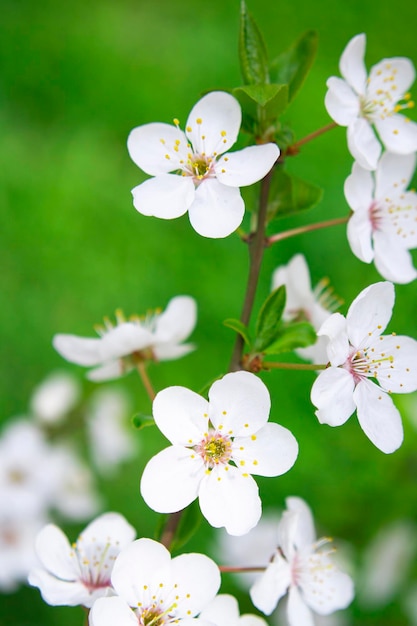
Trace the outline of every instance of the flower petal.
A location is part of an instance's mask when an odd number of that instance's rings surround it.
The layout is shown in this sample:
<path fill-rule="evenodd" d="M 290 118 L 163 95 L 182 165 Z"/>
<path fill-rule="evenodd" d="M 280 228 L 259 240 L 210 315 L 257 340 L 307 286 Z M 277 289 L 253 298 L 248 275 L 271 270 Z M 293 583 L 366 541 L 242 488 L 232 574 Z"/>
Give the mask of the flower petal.
<path fill-rule="evenodd" d="M 101 366 L 95 368 L 89 371 L 86 376 L 90 380 L 95 382 L 99 382 L 118 378 L 131 371 L 131 367 L 126 367 L 122 359 L 118 359 L 107 363 Z"/>
<path fill-rule="evenodd" d="M 350 307 L 346 318 L 347 322 L 347 331 L 351 344 L 356 348 L 365 347 L 369 345 L 370 337 L 374 337 L 382 334 L 391 319 L 395 298 L 394 286 L 389 282 L 378 282 L 366 288 L 355 298 Z"/>
<path fill-rule="evenodd" d="M 170 446 L 160 452 L 147 463 L 141 478 L 140 489 L 142 496 L 149 507 L 155 511 L 162 513 L 172 513 L 183 509 L 196 499 L 200 482 L 204 475 L 204 466 L 201 457 L 192 451 L 181 446 Z"/>
<path fill-rule="evenodd" d="M 197 308 L 195 299 L 189 296 L 177 296 L 170 300 L 164 312 L 159 315 L 156 319 L 155 338 L 157 342 L 168 342 L 179 343 L 188 337 L 195 328 L 197 316 Z"/>
<path fill-rule="evenodd" d="M 209 419 L 216 428 L 223 426 L 225 432 L 235 437 L 244 436 L 250 436 L 255 433 L 267 423 L 270 409 L 270 399 L 269 392 L 265 384 L 254 374 L 243 371 L 238 371 L 226 375 L 212 385 L 209 391 Z"/>
<path fill-rule="evenodd" d="M 360 111 L 358 97 L 347 83 L 343 79 L 336 77 L 330 77 L 327 81 L 328 90 L 325 96 L 325 105 L 328 113 L 333 120 L 338 124 L 342 126 L 347 126 L 353 123 L 358 116 Z"/>
<path fill-rule="evenodd" d="M 256 525 L 261 516 L 261 502 L 259 497 L 257 484 L 249 474 L 242 474 L 240 470 L 230 465 L 222 465 L 214 468 L 201 482 L 199 492 L 199 500 L 201 511 L 211 525 L 216 528 L 224 526 L 230 535 L 243 535 Z"/>
<path fill-rule="evenodd" d="M 117 597 L 103 598 L 98 599 L 94 604 L 89 615 L 89 626 L 113 626 L 117 623 L 117 626 L 137 626 L 138 620 L 136 616 L 129 606 L 122 598 L 115 596 Z"/>
<path fill-rule="evenodd" d="M 295 438 L 289 430 L 275 423 L 268 423 L 250 437 L 236 437 L 233 442 L 232 449 L 232 457 L 238 466 L 252 474 L 271 477 L 281 475 L 288 471 L 294 464 L 298 454 L 298 444 Z"/>
<path fill-rule="evenodd" d="M 375 198 L 391 197 L 394 193 L 396 195 L 407 187 L 411 180 L 416 166 L 416 155 L 413 153 L 404 155 L 400 154 L 396 154 L 389 152 L 384 152 L 379 161 L 376 173 Z"/>
<path fill-rule="evenodd" d="M 364 61 L 366 42 L 366 38 L 365 34 L 359 34 L 351 39 L 344 50 L 341 56 L 339 66 L 340 72 L 349 85 L 360 95 L 364 95 L 367 82 L 367 73 Z"/>
<path fill-rule="evenodd" d="M 292 536 L 292 541 L 295 547 L 299 550 L 312 545 L 316 539 L 316 532 L 313 517 L 310 508 L 302 498 L 292 496 L 285 499 L 286 505 L 288 511 L 295 513 L 297 515 L 296 520 L 295 531 Z"/>
<path fill-rule="evenodd" d="M 327 554 L 318 552 L 309 556 L 309 568 L 305 570 L 304 574 L 300 583 L 303 599 L 307 605 L 317 613 L 321 615 L 327 615 L 337 610 L 345 608 L 350 604 L 354 596 L 353 582 L 348 575 L 338 570 Z"/>
<path fill-rule="evenodd" d="M 28 581 L 30 585 L 36 587 L 40 590 L 43 600 L 48 604 L 52 606 L 76 606 L 80 605 L 89 606 L 90 594 L 88 590 L 83 584 L 78 581 L 68 581 L 60 579 L 44 570 L 38 569 L 34 569 L 29 573 Z"/>
<path fill-rule="evenodd" d="M 123 549 L 118 556 L 113 567 L 112 578 L 112 583 L 118 595 L 126 601 L 131 607 L 136 607 L 145 594 L 146 586 L 157 585 L 161 576 L 166 577 L 166 571 L 169 567 L 171 562 L 171 557 L 169 551 L 161 544 L 151 539 L 142 538 L 135 541 Z"/>
<path fill-rule="evenodd" d="M 245 209 L 244 202 L 241 196 L 238 188 L 230 187 L 223 185 L 215 179 L 208 179 L 203 181 L 197 189 L 195 195 L 195 199 L 189 208 L 189 217 L 191 224 L 197 233 L 205 237 L 212 238 L 223 238 L 229 235 L 239 227 L 243 219 Z"/>
<path fill-rule="evenodd" d="M 347 370 L 336 367 L 331 367 L 321 372 L 313 384 L 311 391 L 311 401 L 317 408 L 316 415 L 320 423 L 324 423 L 333 426 L 339 426 L 345 423 L 355 410 L 355 404 L 353 400 L 354 381 L 352 376 Z"/>
<path fill-rule="evenodd" d="M 393 57 L 395 58 L 384 59 L 372 67 L 369 76 L 367 90 L 367 98 L 372 100 L 381 101 L 381 93 L 384 102 L 396 102 L 402 99 L 414 81 L 415 77 L 415 72 L 414 67 L 410 59 L 403 57 Z"/>
<path fill-rule="evenodd" d="M 76 562 L 73 556 L 73 550 L 65 534 L 56 525 L 49 524 L 41 530 L 36 539 L 36 553 L 44 568 L 53 575 L 62 580 L 67 581 L 75 581 L 77 578 L 77 569 Z"/>
<path fill-rule="evenodd" d="M 58 353 L 70 362 L 85 366 L 90 366 L 99 364 L 102 360 L 101 347 L 101 339 L 97 338 L 85 338 L 67 334 L 58 334 L 53 337 L 53 346 Z"/>
<path fill-rule="evenodd" d="M 259 577 L 252 586 L 249 593 L 254 606 L 264 613 L 265 615 L 269 615 L 273 612 L 279 601 L 285 594 L 291 583 L 291 573 L 289 563 L 277 554 L 274 558 L 273 562 L 269 564 L 265 571 Z"/>
<path fill-rule="evenodd" d="M 195 344 L 183 344 L 177 345 L 168 343 L 166 344 L 162 344 L 153 348 L 153 353 L 157 361 L 173 360 L 181 357 L 195 350 L 196 348 Z"/>
<path fill-rule="evenodd" d="M 377 139 L 373 130 L 367 120 L 363 118 L 359 118 L 348 125 L 347 135 L 348 149 L 352 155 L 362 167 L 368 170 L 375 170 L 377 166 L 379 157 L 381 153 L 381 146 Z"/>
<path fill-rule="evenodd" d="M 286 285 L 286 311 L 287 319 L 292 319 L 297 316 L 300 310 L 313 305 L 314 301 L 314 295 L 312 290 L 309 269 L 305 257 L 301 254 L 294 255 L 286 266 L 280 266 L 274 271 L 272 279 L 272 289 L 274 290 L 282 285 Z M 290 313 L 294 311 L 293 317 Z"/>
<path fill-rule="evenodd" d="M 375 266 L 379 273 L 386 279 L 395 283 L 404 284 L 411 282 L 417 278 L 417 271 L 413 265 L 413 259 L 409 251 L 402 246 L 402 241 L 398 241 L 398 237 L 394 233 L 394 237 L 381 231 L 377 231 L 374 235 L 375 262 Z"/>
<path fill-rule="evenodd" d="M 328 358 L 333 366 L 338 366 L 343 364 L 349 356 L 349 345 L 346 326 L 347 326 L 345 317 L 339 313 L 334 313 L 328 317 L 317 332 L 318 336 L 327 336 L 330 341 L 327 347 Z"/>
<path fill-rule="evenodd" d="M 91 522 L 84 530 L 80 536 L 77 543 L 82 542 L 85 546 L 89 543 L 101 544 L 106 547 L 109 543 L 118 545 L 118 550 L 129 544 L 135 539 L 136 533 L 135 529 L 131 526 L 121 514 L 114 512 L 110 512 L 101 515 Z"/>
<path fill-rule="evenodd" d="M 206 606 L 200 614 L 200 618 L 201 618 L 218 626 L 236 626 L 240 616 L 237 599 L 228 594 L 219 594 Z"/>
<path fill-rule="evenodd" d="M 200 443 L 208 427 L 209 407 L 208 402 L 198 394 L 184 387 L 178 386 L 173 386 L 164 389 L 157 394 L 153 403 L 153 416 L 158 427 L 171 443 L 186 446 L 194 445 Z"/>
<path fill-rule="evenodd" d="M 350 216 L 347 226 L 347 238 L 351 249 L 354 255 L 362 261 L 369 264 L 374 258 L 374 251 L 372 245 L 372 235 L 373 233 L 372 224 L 367 211 L 359 212 L 359 211 Z"/>
<path fill-rule="evenodd" d="M 127 146 L 130 156 L 137 166 L 150 175 L 155 176 L 167 173 L 182 168 L 181 160 L 186 160 L 189 151 L 187 147 L 187 139 L 183 132 L 177 128 L 171 125 L 163 123 L 150 123 L 138 127 L 132 130 L 128 138 Z"/>
<path fill-rule="evenodd" d="M 221 582 L 219 569 L 215 563 L 208 557 L 202 554 L 194 553 L 189 554 L 183 554 L 174 558 L 171 563 L 172 571 L 172 579 L 177 584 L 176 588 L 179 599 L 176 613 L 179 618 L 194 616 L 202 610 L 208 603 L 212 601 L 218 590 Z"/>
<path fill-rule="evenodd" d="M 144 182 L 132 189 L 133 201 L 134 207 L 142 214 L 148 216 L 153 216 L 164 219 L 173 219 L 184 215 L 194 200 L 195 194 L 194 184 L 191 178 L 174 174 L 161 174 Z"/>
<path fill-rule="evenodd" d="M 371 350 L 372 358 L 376 360 L 377 379 L 382 388 L 390 392 L 397 393 L 407 393 L 417 391 L 417 341 L 407 336 L 380 336 L 378 341 L 374 343 L 374 349 Z"/>
<path fill-rule="evenodd" d="M 300 626 L 301 624 L 304 626 L 315 626 L 314 619 L 310 609 L 306 604 L 297 587 L 293 585 L 290 588 L 287 606 L 287 617 L 289 626 Z"/>
<path fill-rule="evenodd" d="M 359 424 L 366 435 L 376 447 L 386 454 L 391 453 L 398 449 L 401 445 L 403 440 L 403 430 L 401 416 L 399 412 L 394 405 L 389 395 L 371 381 L 367 380 L 360 382 L 357 386 L 354 393 L 354 399 L 357 406 L 357 413 Z"/>
<path fill-rule="evenodd" d="M 346 180 L 344 186 L 344 192 L 346 200 L 353 211 L 364 211 L 368 212 L 373 199 L 374 181 L 373 177 L 370 171 L 361 167 L 358 162 L 354 162 L 351 173 Z"/>
<path fill-rule="evenodd" d="M 230 153 L 220 158 L 215 167 L 216 176 L 220 183 L 233 187 L 238 187 L 251 185 L 265 177 L 279 157 L 280 151 L 277 145 L 273 143 L 258 145 L 248 147 L 239 151 Z"/>
<path fill-rule="evenodd" d="M 385 119 L 375 121 L 375 125 L 382 142 L 387 150 L 399 154 L 408 154 L 417 151 L 417 123 L 404 116 L 399 114 L 395 114 L 384 118 Z"/>
<path fill-rule="evenodd" d="M 186 123 L 186 134 L 193 146 L 195 152 L 211 156 L 215 153 L 221 154 L 230 149 L 237 139 L 241 123 L 241 107 L 235 98 L 226 92 L 216 91 L 206 95 L 198 101 L 191 111 Z"/>

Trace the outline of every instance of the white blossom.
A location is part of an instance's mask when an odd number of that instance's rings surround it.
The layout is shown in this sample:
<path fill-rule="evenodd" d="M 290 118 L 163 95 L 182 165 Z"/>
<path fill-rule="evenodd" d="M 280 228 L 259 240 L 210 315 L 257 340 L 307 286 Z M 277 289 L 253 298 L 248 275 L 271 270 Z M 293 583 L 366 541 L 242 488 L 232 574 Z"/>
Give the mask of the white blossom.
<path fill-rule="evenodd" d="M 278 147 L 273 143 L 251 146 L 239 151 L 225 154 L 237 140 L 242 116 L 240 106 L 236 99 L 228 93 L 215 91 L 206 95 L 197 102 L 188 117 L 184 133 L 179 127 L 179 121 L 174 119 L 175 126 L 164 123 L 151 123 L 135 128 L 128 137 L 128 149 L 132 160 L 146 173 L 154 177 L 132 189 L 134 206 L 141 214 L 166 219 L 176 218 L 188 212 L 191 225 L 202 236 L 213 238 L 226 237 L 240 226 L 244 213 L 244 203 L 238 188 L 256 183 L 269 172 L 280 154 Z"/>
<path fill-rule="evenodd" d="M 283 319 L 287 321 L 309 321 L 313 327 L 317 331 L 340 303 L 329 288 L 327 279 L 323 279 L 312 289 L 310 275 L 305 257 L 301 254 L 296 254 L 287 265 L 278 267 L 273 273 L 272 282 L 272 290 L 276 289 L 282 285 L 286 285 L 286 303 L 283 315 Z M 296 351 L 299 356 L 313 362 L 322 364 L 327 362 L 327 352 L 326 347 L 329 340 L 323 336 L 318 338 L 314 345 L 299 349 Z"/>
<path fill-rule="evenodd" d="M 96 601 L 90 613 L 90 626 L 150 626 L 154 624 L 161 626 L 180 623 L 184 626 L 206 622 L 195 617 L 214 597 L 220 585 L 220 571 L 213 561 L 204 555 L 195 553 L 183 554 L 172 559 L 167 549 L 161 544 L 150 539 L 141 538 L 122 550 L 115 562 L 111 578 L 117 597 L 103 598 Z"/>
<path fill-rule="evenodd" d="M 73 409 L 80 398 L 81 392 L 80 386 L 76 378 L 70 374 L 65 372 L 53 372 L 35 388 L 31 398 L 30 405 L 31 410 L 37 420 L 43 424 L 48 424 L 59 423 L 63 421 L 69 412 Z"/>
<path fill-rule="evenodd" d="M 267 626 L 266 621 L 259 616 L 252 614 L 246 614 L 240 615 L 238 603 L 236 599 L 232 595 L 226 594 L 219 594 L 208 604 L 200 614 L 200 619 L 204 620 L 216 626 Z"/>
<path fill-rule="evenodd" d="M 267 615 L 271 614 L 282 597 L 288 592 L 287 615 L 289 626 L 314 626 L 313 614 L 326 615 L 348 606 L 353 598 L 353 584 L 351 578 L 337 568 L 332 559 L 332 550 L 322 550 L 321 548 L 330 542 L 328 538 L 316 540 L 314 525 L 310 509 L 302 499 L 295 497 L 286 498 L 287 508 L 279 525 L 279 543 L 272 560 L 250 590 L 251 599 L 256 607 Z"/>
<path fill-rule="evenodd" d="M 132 526 L 119 513 L 106 513 L 97 518 L 86 527 L 75 543 L 71 545 L 63 532 L 56 525 L 48 524 L 38 535 L 36 541 L 36 551 L 42 566 L 35 568 L 30 572 L 28 580 L 31 585 L 39 588 L 45 602 L 52 605 L 66 605 L 70 606 L 81 605 L 91 607 L 97 598 L 114 593 L 110 579 L 115 560 L 121 549 L 133 542 L 136 533 Z"/>
<path fill-rule="evenodd" d="M 382 335 L 391 317 L 395 296 L 393 283 L 382 282 L 371 285 L 361 292 L 351 305 L 346 318 L 339 313 L 333 314 L 323 325 L 318 334 L 329 336 L 328 355 L 331 366 L 321 372 L 314 383 L 311 392 L 312 403 L 317 407 L 316 415 L 321 423 L 338 426 L 346 422 L 356 409 L 359 423 L 373 444 L 386 453 L 394 452 L 402 443 L 403 433 L 401 417 L 388 394 L 392 393 L 408 393 L 417 389 L 417 341 L 406 336 Z"/>
<path fill-rule="evenodd" d="M 347 45 L 341 57 L 339 67 L 342 78 L 330 77 L 327 82 L 328 91 L 325 98 L 325 104 L 329 114 L 338 125 L 347 126 L 348 147 L 352 155 L 364 169 L 375 170 L 381 151 L 381 145 L 372 127 L 374 126 L 380 140 L 386 149 L 396 154 L 411 154 L 417 150 L 417 125 L 399 112 L 413 106 L 408 90 L 416 77 L 413 63 L 408 58 L 398 57 L 384 59 L 372 67 L 368 77 L 364 62 L 366 39 L 364 33 L 354 37 Z"/>
<path fill-rule="evenodd" d="M 409 249 L 417 247 L 417 193 L 406 190 L 414 172 L 416 160 L 415 154 L 401 155 L 385 152 L 379 161 L 375 173 L 369 172 L 355 162 L 351 174 L 346 180 L 344 189 L 347 201 L 353 211 L 348 223 L 347 235 L 352 252 L 361 260 L 367 263 L 374 262 L 379 273 L 388 280 L 398 283 L 408 283 L 417 277 Z"/>
<path fill-rule="evenodd" d="M 209 402 L 191 390 L 181 387 L 170 387 L 158 393 L 153 404 L 153 413 L 156 424 L 172 445 L 160 452 L 148 462 L 141 479 L 141 492 L 147 504 L 155 511 L 167 513 L 181 510 L 198 497 L 202 513 L 213 527 L 225 527 L 233 535 L 244 534 L 256 525 L 261 515 L 261 503 L 256 482 L 251 475 L 276 476 L 284 473 L 292 467 L 298 454 L 298 445 L 293 435 L 285 428 L 275 423 L 268 422 L 270 399 L 268 391 L 263 382 L 253 374 L 241 371 L 228 374 L 213 384 L 208 392 Z"/>
<path fill-rule="evenodd" d="M 194 299 L 188 296 L 178 296 L 170 300 L 164 313 L 157 311 L 142 318 L 133 317 L 127 322 L 121 312 L 117 312 L 117 323 L 114 327 L 106 318 L 104 328 L 97 328 L 101 338 L 87 338 L 66 334 L 55 334 L 53 341 L 54 348 L 68 361 L 84 366 L 97 366 L 86 375 L 90 380 L 99 381 L 117 378 L 132 370 L 138 361 L 149 360 L 167 360 L 179 358 L 194 349 L 194 345 L 182 343 L 194 329 L 196 322 L 196 304 Z"/>

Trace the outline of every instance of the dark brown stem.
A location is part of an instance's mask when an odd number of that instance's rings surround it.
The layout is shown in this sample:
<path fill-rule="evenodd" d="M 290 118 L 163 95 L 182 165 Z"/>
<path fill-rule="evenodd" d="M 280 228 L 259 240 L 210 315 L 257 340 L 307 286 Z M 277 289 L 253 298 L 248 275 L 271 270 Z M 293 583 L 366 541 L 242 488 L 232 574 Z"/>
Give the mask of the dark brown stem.
<path fill-rule="evenodd" d="M 265 237 L 267 218 L 267 214 L 268 198 L 273 169 L 264 177 L 261 183 L 257 228 L 253 236 L 248 240 L 250 260 L 250 264 L 245 297 L 240 320 L 245 326 L 249 323 L 256 293 L 265 245 Z M 229 367 L 229 371 L 235 371 L 241 369 L 241 362 L 244 343 L 243 338 L 239 335 L 237 335 L 231 362 Z"/>
<path fill-rule="evenodd" d="M 313 370 L 311 371 L 319 370 L 323 370 L 327 368 L 327 364 L 300 364 L 296 363 L 274 362 L 268 362 L 264 361 L 262 364 L 262 368 L 267 370 L 272 369 L 302 370 Z"/>
<path fill-rule="evenodd" d="M 264 566 L 239 567 L 219 566 L 219 570 L 222 572 L 231 573 L 235 573 L 256 572 L 260 572 L 265 571 L 266 567 Z"/>
<path fill-rule="evenodd" d="M 161 537 L 160 542 L 168 549 L 169 549 L 175 536 L 176 531 L 178 526 L 179 525 L 183 510 L 170 514 Z"/>
<path fill-rule="evenodd" d="M 287 148 L 285 152 L 286 156 L 293 156 L 298 154 L 300 147 L 305 144 L 311 141 L 338 126 L 338 123 L 333 122 L 313 132 L 306 136 Z"/>
<path fill-rule="evenodd" d="M 142 360 L 138 360 L 136 363 L 136 367 L 142 381 L 142 383 L 152 403 L 156 395 L 149 377 L 147 372 L 145 362 Z"/>
<path fill-rule="evenodd" d="M 308 232 L 342 224 L 346 223 L 349 219 L 350 215 L 325 221 L 314 224 L 307 225 L 292 229 L 270 236 L 266 240 L 266 245 L 268 246 L 279 241 L 301 234 Z"/>

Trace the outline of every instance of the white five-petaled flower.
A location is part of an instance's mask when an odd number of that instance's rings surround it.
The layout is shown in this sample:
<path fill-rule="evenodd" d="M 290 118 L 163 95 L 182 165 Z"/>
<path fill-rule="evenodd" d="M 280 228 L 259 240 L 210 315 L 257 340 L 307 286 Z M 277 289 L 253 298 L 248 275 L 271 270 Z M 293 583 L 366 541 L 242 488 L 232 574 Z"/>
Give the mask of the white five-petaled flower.
<path fill-rule="evenodd" d="M 347 126 L 348 147 L 351 153 L 363 168 L 371 170 L 375 169 L 381 152 L 381 146 L 372 128 L 374 125 L 380 139 L 387 150 L 399 154 L 409 154 L 417 150 L 417 124 L 398 112 L 413 106 L 408 90 L 415 79 L 415 68 L 409 59 L 401 57 L 385 59 L 373 66 L 368 77 L 364 61 L 366 38 L 363 33 L 354 37 L 347 45 L 341 57 L 339 66 L 343 79 L 336 77 L 329 78 L 327 82 L 328 91 L 325 98 L 325 104 L 329 114 L 338 125 Z"/>
<path fill-rule="evenodd" d="M 238 603 L 236 599 L 232 595 L 226 594 L 219 594 L 208 604 L 200 614 L 200 619 L 204 620 L 215 626 L 267 626 L 266 621 L 259 616 L 252 614 L 248 614 L 240 615 Z"/>
<path fill-rule="evenodd" d="M 296 254 L 286 266 L 280 266 L 274 271 L 272 279 L 272 289 L 276 289 L 282 285 L 286 285 L 286 302 L 283 319 L 287 321 L 309 321 L 316 331 L 317 331 L 340 303 L 329 288 L 327 279 L 323 279 L 312 289 L 309 271 L 305 257 L 301 254 Z M 297 352 L 301 357 L 317 363 L 327 363 L 327 357 L 326 345 L 328 341 L 326 337 L 318 337 L 315 344 L 306 348 L 298 349 Z"/>
<path fill-rule="evenodd" d="M 416 161 L 415 154 L 401 155 L 385 152 L 379 161 L 375 173 L 367 171 L 355 162 L 351 174 L 346 180 L 344 188 L 346 199 L 354 213 L 349 220 L 347 231 L 348 241 L 353 252 L 360 260 L 369 263 L 373 260 L 378 271 L 385 279 L 398 283 L 409 283 L 417 277 L 417 272 L 414 267 L 409 249 L 417 247 L 417 193 L 406 190 L 414 171 Z"/>
<path fill-rule="evenodd" d="M 314 626 L 313 612 L 322 615 L 327 615 L 337 610 L 347 607 L 353 599 L 353 583 L 349 576 L 338 569 L 331 558 L 332 550 L 323 551 L 319 550 L 331 540 L 326 537 L 317 541 L 311 511 L 307 505 L 301 498 L 291 497 L 286 499 L 287 509 L 284 513 L 279 526 L 279 544 L 270 564 L 251 588 L 250 595 L 255 606 L 267 615 L 272 613 L 280 599 L 288 592 L 287 615 L 289 626 Z"/>
<path fill-rule="evenodd" d="M 194 349 L 194 345 L 181 343 L 194 329 L 196 322 L 196 304 L 194 299 L 188 296 L 177 296 L 170 300 L 165 311 L 149 314 L 142 318 L 133 317 L 127 322 L 121 312 L 117 312 L 117 325 L 113 326 L 109 320 L 105 320 L 105 328 L 97 328 L 101 338 L 87 338 L 66 334 L 55 335 L 53 339 L 53 347 L 68 361 L 84 366 L 97 366 L 86 375 L 90 380 L 101 381 L 119 377 L 132 370 L 137 362 L 142 360 L 168 360 L 181 357 Z"/>
<path fill-rule="evenodd" d="M 133 542 L 136 534 L 135 530 L 119 513 L 107 513 L 102 515 L 88 525 L 72 546 L 62 531 L 56 525 L 48 524 L 39 534 L 36 541 L 36 551 L 43 568 L 36 568 L 31 571 L 28 580 L 31 585 L 39 588 L 46 603 L 53 605 L 84 606 L 91 607 L 97 598 L 114 593 L 110 579 L 114 562 L 121 549 Z"/>
<path fill-rule="evenodd" d="M 153 413 L 156 424 L 173 445 L 160 452 L 148 462 L 141 479 L 141 492 L 146 502 L 153 510 L 164 513 L 179 511 L 188 505 L 198 497 L 202 513 L 213 527 L 224 527 L 232 535 L 243 535 L 256 525 L 261 515 L 261 503 L 256 482 L 251 475 L 272 476 L 280 475 L 292 468 L 298 453 L 298 445 L 293 435 L 285 428 L 275 423 L 268 423 L 270 404 L 269 392 L 263 382 L 253 374 L 241 371 L 228 374 L 213 384 L 208 392 L 209 402 L 189 389 L 182 387 L 170 387 L 158 393 L 153 404 Z"/>
<path fill-rule="evenodd" d="M 382 335 L 390 319 L 395 299 L 394 286 L 389 282 L 381 282 L 372 285 L 361 292 L 351 304 L 346 318 L 339 313 L 333 314 L 323 325 L 319 332 L 329 337 L 328 352 L 330 367 L 321 372 L 314 383 L 311 392 L 312 403 L 317 407 L 316 415 L 321 423 L 338 426 L 346 422 L 356 409 L 360 425 L 373 444 L 385 453 L 392 453 L 402 444 L 403 432 L 401 417 L 388 393 L 407 393 L 417 390 L 417 341 L 406 336 Z"/>
<path fill-rule="evenodd" d="M 166 626 L 180 623 L 184 626 L 207 622 L 194 618 L 214 597 L 220 586 L 220 571 L 213 561 L 204 555 L 196 553 L 183 554 L 172 559 L 167 549 L 161 544 L 150 539 L 143 538 L 134 542 L 120 553 L 115 563 L 111 578 L 117 597 L 97 599 L 90 613 L 90 626 Z"/>
<path fill-rule="evenodd" d="M 243 150 L 225 154 L 237 140 L 242 116 L 240 106 L 234 97 L 224 92 L 211 92 L 198 101 L 189 115 L 184 132 L 180 130 L 178 120 L 174 120 L 175 126 L 164 123 L 150 123 L 133 129 L 128 138 L 128 150 L 133 161 L 146 173 L 154 177 L 132 189 L 134 206 L 141 214 L 167 219 L 176 218 L 188 212 L 191 225 L 202 237 L 221 238 L 228 236 L 241 224 L 244 213 L 244 203 L 238 187 L 253 184 L 263 178 L 270 170 L 281 153 L 275 143 L 247 147 Z"/>

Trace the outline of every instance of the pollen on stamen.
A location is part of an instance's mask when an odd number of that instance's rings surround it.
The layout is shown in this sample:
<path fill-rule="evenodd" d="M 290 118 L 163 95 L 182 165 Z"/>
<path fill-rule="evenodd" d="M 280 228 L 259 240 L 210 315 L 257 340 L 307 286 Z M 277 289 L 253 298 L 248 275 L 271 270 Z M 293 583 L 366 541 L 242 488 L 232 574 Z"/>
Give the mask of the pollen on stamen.
<path fill-rule="evenodd" d="M 201 125 L 202 123 L 202 118 L 197 118 L 196 121 L 197 124 Z"/>
<path fill-rule="evenodd" d="M 252 435 L 251 438 L 253 441 L 256 440 L 257 436 L 256 438 L 256 435 Z"/>

